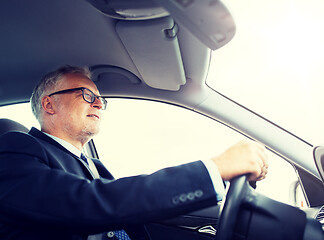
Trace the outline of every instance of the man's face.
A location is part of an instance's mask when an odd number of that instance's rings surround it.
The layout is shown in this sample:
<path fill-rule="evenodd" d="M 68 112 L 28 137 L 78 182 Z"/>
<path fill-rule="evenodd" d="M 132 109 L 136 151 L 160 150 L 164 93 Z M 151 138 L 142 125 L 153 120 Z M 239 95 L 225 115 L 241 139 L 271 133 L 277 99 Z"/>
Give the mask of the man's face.
<path fill-rule="evenodd" d="M 55 127 L 70 138 L 83 142 L 87 142 L 90 138 L 99 132 L 99 127 L 101 119 L 101 111 L 102 103 L 97 99 L 92 103 L 86 102 L 83 98 L 81 89 L 73 92 L 55 95 L 55 116 L 53 119 Z M 66 74 L 56 87 L 54 91 L 58 91 L 81 87 L 87 88 L 97 95 L 100 95 L 96 85 L 89 79 L 76 74 Z"/>

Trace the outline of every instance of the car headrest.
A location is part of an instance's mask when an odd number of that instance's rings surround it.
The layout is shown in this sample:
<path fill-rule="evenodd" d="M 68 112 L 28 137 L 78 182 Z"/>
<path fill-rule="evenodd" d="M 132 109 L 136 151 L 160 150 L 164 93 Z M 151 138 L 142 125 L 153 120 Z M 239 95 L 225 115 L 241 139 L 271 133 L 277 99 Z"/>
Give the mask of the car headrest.
<path fill-rule="evenodd" d="M 1 135 L 7 132 L 12 131 L 19 131 L 23 132 L 28 133 L 29 130 L 26 127 L 19 123 L 15 121 L 8 119 L 3 118 L 5 119 L 0 119 L 0 135 Z"/>

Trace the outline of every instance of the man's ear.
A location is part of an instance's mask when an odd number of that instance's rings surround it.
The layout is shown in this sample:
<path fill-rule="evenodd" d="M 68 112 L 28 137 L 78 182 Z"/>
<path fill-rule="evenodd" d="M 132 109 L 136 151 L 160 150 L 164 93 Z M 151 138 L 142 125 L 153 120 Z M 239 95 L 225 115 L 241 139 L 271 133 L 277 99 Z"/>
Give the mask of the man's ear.
<path fill-rule="evenodd" d="M 55 112 L 53 104 L 53 99 L 50 99 L 52 98 L 48 96 L 44 96 L 41 101 L 42 107 L 45 112 L 51 115 L 53 115 Z"/>

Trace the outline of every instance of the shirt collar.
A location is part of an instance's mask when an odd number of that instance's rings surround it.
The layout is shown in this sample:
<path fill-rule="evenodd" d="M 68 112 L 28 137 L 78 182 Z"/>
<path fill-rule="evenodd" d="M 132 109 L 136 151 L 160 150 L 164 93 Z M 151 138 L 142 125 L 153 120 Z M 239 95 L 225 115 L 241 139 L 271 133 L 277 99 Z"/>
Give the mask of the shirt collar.
<path fill-rule="evenodd" d="M 81 151 L 74 146 L 68 142 L 57 137 L 47 133 L 43 132 L 45 134 L 50 137 L 61 145 L 73 154 L 79 157 L 81 156 Z"/>

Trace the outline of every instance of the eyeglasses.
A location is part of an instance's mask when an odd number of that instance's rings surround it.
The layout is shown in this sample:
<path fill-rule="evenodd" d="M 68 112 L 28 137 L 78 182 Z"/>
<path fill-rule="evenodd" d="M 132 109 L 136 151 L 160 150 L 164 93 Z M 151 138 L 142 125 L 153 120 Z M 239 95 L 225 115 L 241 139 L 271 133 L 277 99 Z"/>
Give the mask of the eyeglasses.
<path fill-rule="evenodd" d="M 63 90 L 52 93 L 48 95 L 49 97 L 54 95 L 56 94 L 60 94 L 67 93 L 80 90 L 82 91 L 82 95 L 84 100 L 89 103 L 92 103 L 97 99 L 101 102 L 102 106 L 101 110 L 105 110 L 107 105 L 107 102 L 103 97 L 96 95 L 90 90 L 86 88 L 82 87 L 78 88 L 75 88 Z"/>

